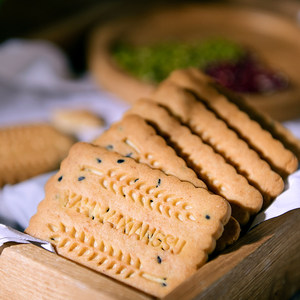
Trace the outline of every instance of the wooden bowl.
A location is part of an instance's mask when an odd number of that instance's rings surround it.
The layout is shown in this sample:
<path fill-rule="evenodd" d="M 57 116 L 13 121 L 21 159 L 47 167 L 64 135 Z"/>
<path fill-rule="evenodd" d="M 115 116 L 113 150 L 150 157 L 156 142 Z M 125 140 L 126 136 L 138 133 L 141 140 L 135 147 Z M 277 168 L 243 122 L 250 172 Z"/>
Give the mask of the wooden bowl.
<path fill-rule="evenodd" d="M 280 121 L 300 117 L 300 78 L 299 74 L 300 66 L 300 30 L 295 23 L 288 19 L 260 11 L 231 6 L 190 4 L 177 7 L 157 10 L 133 18 L 112 23 L 96 28 L 90 38 L 88 62 L 90 70 L 99 85 L 114 93 L 121 98 L 132 103 L 140 97 L 149 95 L 156 86 L 142 81 L 132 76 L 118 66 L 111 54 L 111 48 L 117 41 L 122 41 L 136 45 L 149 45 L 161 41 L 170 40 L 180 40 L 184 41 L 201 40 L 216 37 L 222 37 L 236 42 L 256 52 L 260 58 L 274 70 L 281 71 L 288 76 L 291 85 L 285 90 L 271 94 L 255 95 L 243 95 L 251 104 Z"/>

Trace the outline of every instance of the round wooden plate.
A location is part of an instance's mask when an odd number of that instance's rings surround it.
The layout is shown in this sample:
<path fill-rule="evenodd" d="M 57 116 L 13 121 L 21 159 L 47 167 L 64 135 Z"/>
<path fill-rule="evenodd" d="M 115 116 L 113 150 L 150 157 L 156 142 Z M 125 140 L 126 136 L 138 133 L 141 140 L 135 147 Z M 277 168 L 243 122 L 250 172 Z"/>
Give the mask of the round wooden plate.
<path fill-rule="evenodd" d="M 287 90 L 265 95 L 243 95 L 251 104 L 269 114 L 276 119 L 281 121 L 300 117 L 300 31 L 297 24 L 288 19 L 260 11 L 247 9 L 239 7 L 191 4 L 173 8 L 156 10 L 145 15 L 101 26 L 94 31 L 90 38 L 88 59 L 91 72 L 99 84 L 117 95 L 126 101 L 133 102 L 141 97 L 146 97 L 153 91 L 154 86 L 133 77 L 120 68 L 114 60 L 111 54 L 111 46 L 118 41 L 122 41 L 137 45 L 147 45 L 161 41 L 170 40 L 180 40 L 184 41 L 195 40 L 204 40 L 208 38 L 221 37 L 234 41 L 254 50 L 262 60 L 268 64 L 273 70 L 281 71 L 287 75 L 291 83 Z"/>

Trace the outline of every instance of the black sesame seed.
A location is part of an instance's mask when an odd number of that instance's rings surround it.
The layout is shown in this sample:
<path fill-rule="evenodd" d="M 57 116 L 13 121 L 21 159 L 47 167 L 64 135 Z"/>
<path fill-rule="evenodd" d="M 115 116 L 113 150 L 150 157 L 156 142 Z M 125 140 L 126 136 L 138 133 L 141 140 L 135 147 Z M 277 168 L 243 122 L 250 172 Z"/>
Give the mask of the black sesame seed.
<path fill-rule="evenodd" d="M 158 184 L 157 182 L 156 188 L 158 188 L 159 187 L 161 183 L 161 179 L 158 179 Z"/>
<path fill-rule="evenodd" d="M 107 144 L 106 149 L 110 150 L 113 149 L 113 145 L 108 145 Z"/>
<path fill-rule="evenodd" d="M 78 181 L 81 181 L 85 179 L 85 177 L 84 176 L 80 176 L 79 178 L 78 176 Z"/>
<path fill-rule="evenodd" d="M 211 218 L 209 217 L 211 216 L 207 215 L 204 217 L 208 220 Z"/>
<path fill-rule="evenodd" d="M 157 261 L 160 265 L 161 264 L 162 260 L 160 256 L 157 256 Z"/>
<path fill-rule="evenodd" d="M 55 240 L 52 236 L 50 239 L 51 240 Z"/>
<path fill-rule="evenodd" d="M 134 154 L 131 152 L 127 154 L 126 157 L 130 157 Z"/>
<path fill-rule="evenodd" d="M 163 241 L 161 239 L 157 239 L 161 242 Z"/>
<path fill-rule="evenodd" d="M 110 208 L 109 208 L 105 211 L 108 212 L 109 212 Z"/>
<path fill-rule="evenodd" d="M 135 184 L 139 179 L 140 178 L 136 178 L 134 181 Z"/>
<path fill-rule="evenodd" d="M 123 193 L 123 197 L 126 197 L 125 193 L 124 195 Z"/>
<path fill-rule="evenodd" d="M 92 220 L 96 219 L 94 218 L 96 217 L 92 216 Z"/>
<path fill-rule="evenodd" d="M 160 248 L 164 251 L 166 250 L 162 247 Z"/>
<path fill-rule="evenodd" d="M 102 162 L 102 160 L 98 158 L 96 158 L 97 162 L 100 163 Z"/>
<path fill-rule="evenodd" d="M 154 200 L 150 200 L 150 203 L 154 202 L 152 201 Z"/>
<path fill-rule="evenodd" d="M 163 285 L 164 287 L 168 285 L 166 283 L 162 283 L 162 287 Z"/>
<path fill-rule="evenodd" d="M 58 178 L 58 182 L 60 182 L 63 178 L 63 176 L 61 176 Z"/>
<path fill-rule="evenodd" d="M 124 162 L 126 160 L 122 159 L 117 160 L 117 164 L 118 162 L 119 164 Z"/>

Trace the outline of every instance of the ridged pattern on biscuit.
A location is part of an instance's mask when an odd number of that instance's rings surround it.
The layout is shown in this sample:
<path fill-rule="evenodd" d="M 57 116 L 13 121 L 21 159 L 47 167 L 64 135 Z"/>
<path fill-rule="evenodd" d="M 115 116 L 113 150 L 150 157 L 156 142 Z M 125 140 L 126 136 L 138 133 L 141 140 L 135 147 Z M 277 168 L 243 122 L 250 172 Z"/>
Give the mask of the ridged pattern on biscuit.
<path fill-rule="evenodd" d="M 0 130 L 0 138 L 1 142 L 0 155 L 1 159 L 0 170 L 0 187 L 8 183 L 13 184 L 43 173 L 51 171 L 59 167 L 59 164 L 63 158 L 67 155 L 69 149 L 74 141 L 66 135 L 60 133 L 50 126 L 46 124 L 35 124 L 31 125 L 27 125 L 4 128 Z"/>
<path fill-rule="evenodd" d="M 63 161 L 60 171 L 46 184 L 46 198 L 39 206 L 37 214 L 32 218 L 26 231 L 34 236 L 48 240 L 54 244 L 58 253 L 85 265 L 145 291 L 156 296 L 163 296 L 193 273 L 206 261 L 208 254 L 214 249 L 216 240 L 221 236 L 224 226 L 230 218 L 230 208 L 227 202 L 220 197 L 209 193 L 206 189 L 194 187 L 191 183 L 181 181 L 173 176 L 167 176 L 162 171 L 152 169 L 131 159 L 109 151 L 103 148 L 83 143 L 77 143 L 72 148 L 67 158 Z"/>
<path fill-rule="evenodd" d="M 202 180 L 198 179 L 196 174 L 192 170 L 191 168 L 188 168 L 184 160 L 179 157 L 172 148 L 167 145 L 165 141 L 161 136 L 157 135 L 155 129 L 146 123 L 144 119 L 137 115 L 128 114 L 119 122 L 114 124 L 104 133 L 94 140 L 94 144 L 101 146 L 119 153 L 124 156 L 130 157 L 141 163 L 144 163 L 153 168 L 158 169 L 169 175 L 173 175 L 183 181 L 187 181 L 192 183 L 197 187 L 207 188 Z M 226 238 L 224 237 L 217 240 L 217 248 L 220 250 L 233 243 L 238 239 L 240 231 L 239 225 L 235 227 L 232 226 L 225 228 L 222 237 L 225 233 Z M 230 224 L 235 220 L 229 220 Z"/>
<path fill-rule="evenodd" d="M 219 119 L 213 112 L 206 108 L 204 104 L 196 100 L 195 97 L 184 89 L 170 82 L 164 82 L 156 92 L 153 99 L 162 105 L 166 107 L 185 124 L 189 126 L 194 133 L 200 136 L 203 141 L 213 147 L 215 151 L 219 153 L 243 175 L 248 179 L 248 181 L 262 192 L 266 199 L 275 197 L 281 193 L 284 187 L 283 179 L 271 169 L 268 163 L 259 157 L 258 153 L 251 149 L 245 141 L 238 136 L 236 132 L 230 129 L 223 120 Z"/>
<path fill-rule="evenodd" d="M 295 154 L 299 163 L 300 157 L 300 139 L 293 135 L 291 131 L 279 122 L 275 120 L 261 110 L 259 111 L 254 107 L 252 103 L 242 98 L 237 94 L 225 88 L 214 81 L 211 81 L 209 84 L 214 88 L 221 94 L 225 96 L 229 101 L 233 103 L 241 110 L 247 113 L 251 119 L 259 123 L 261 127 L 265 130 L 269 131 L 274 138 L 278 140 L 283 144 L 286 149 L 288 149 Z"/>
<path fill-rule="evenodd" d="M 231 102 L 223 95 L 219 93 L 214 87 L 209 84 L 209 80 L 207 79 L 196 69 L 191 68 L 186 70 L 177 70 L 172 73 L 168 80 L 173 81 L 180 86 L 189 89 L 197 95 L 201 101 L 205 102 L 210 108 L 252 146 L 263 158 L 269 162 L 274 169 L 282 174 L 290 174 L 296 170 L 298 165 L 298 162 L 294 154 L 290 151 L 284 148 L 281 142 L 273 138 L 271 134 L 260 126 L 260 124 L 250 118 L 249 115 L 239 109 L 235 104 Z"/>
<path fill-rule="evenodd" d="M 188 167 L 183 159 L 178 156 L 172 148 L 168 146 L 163 138 L 157 135 L 155 131 L 151 126 L 147 125 L 143 118 L 136 115 L 127 115 L 119 122 L 114 124 L 105 132 L 96 139 L 93 143 L 95 144 L 117 152 L 125 156 L 134 158 L 138 162 L 146 164 L 153 168 L 161 170 L 166 174 L 176 176 L 181 180 L 191 182 L 197 187 L 207 188 L 204 182 L 197 178 L 197 175 Z"/>
<path fill-rule="evenodd" d="M 176 148 L 178 153 L 186 159 L 198 175 L 202 179 L 206 182 L 210 189 L 226 198 L 231 204 L 235 204 L 241 207 L 245 214 L 241 215 L 233 215 L 240 223 L 245 224 L 249 219 L 250 214 L 256 213 L 261 209 L 262 203 L 262 197 L 258 190 L 251 186 L 243 176 L 239 175 L 231 165 L 226 163 L 222 157 L 213 151 L 211 147 L 203 143 L 199 137 L 193 134 L 187 127 L 183 126 L 174 118 L 172 118 L 164 108 L 160 107 L 154 102 L 147 100 L 139 100 L 132 108 L 129 112 L 137 114 L 144 118 L 156 127 L 160 133 L 166 137 L 171 145 Z"/>

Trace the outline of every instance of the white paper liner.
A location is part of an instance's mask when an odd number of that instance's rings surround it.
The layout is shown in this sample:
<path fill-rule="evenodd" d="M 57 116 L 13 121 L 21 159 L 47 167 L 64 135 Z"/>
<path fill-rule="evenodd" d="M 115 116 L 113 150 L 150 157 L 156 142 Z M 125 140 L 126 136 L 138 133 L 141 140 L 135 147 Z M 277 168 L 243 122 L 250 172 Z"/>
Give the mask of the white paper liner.
<path fill-rule="evenodd" d="M 33 243 L 51 252 L 55 253 L 55 251 L 53 247 L 49 242 L 38 239 L 31 236 L 27 234 L 22 233 L 8 226 L 1 224 L 0 225 L 0 249 L 5 243 L 9 243 L 11 242 L 23 244 Z"/>

